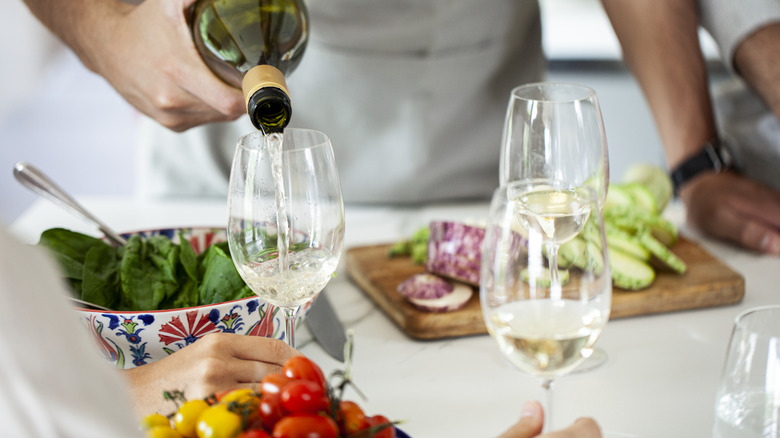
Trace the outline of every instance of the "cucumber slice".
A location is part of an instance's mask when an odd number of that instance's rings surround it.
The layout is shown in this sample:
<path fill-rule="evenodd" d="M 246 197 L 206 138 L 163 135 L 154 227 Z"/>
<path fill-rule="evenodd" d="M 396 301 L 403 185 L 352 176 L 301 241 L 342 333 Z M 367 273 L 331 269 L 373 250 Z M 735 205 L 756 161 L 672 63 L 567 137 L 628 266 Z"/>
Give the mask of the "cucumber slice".
<path fill-rule="evenodd" d="M 606 237 L 608 245 L 608 248 L 620 250 L 632 256 L 644 261 L 650 260 L 651 254 L 641 243 L 637 237 L 609 223 L 606 226 Z"/>
<path fill-rule="evenodd" d="M 644 185 L 637 183 L 624 184 L 624 188 L 631 196 L 636 206 L 652 214 L 656 214 L 659 210 L 656 200 L 651 192 Z"/>
<path fill-rule="evenodd" d="M 546 288 L 550 287 L 551 283 L 551 272 L 548 268 L 544 268 L 540 275 L 535 277 L 535 283 L 537 287 L 542 287 Z M 569 271 L 558 269 L 558 276 L 561 286 L 563 286 L 567 284 L 570 278 Z M 531 277 L 530 272 L 526 269 L 521 270 L 521 278 L 526 284 L 531 284 Z"/>
<path fill-rule="evenodd" d="M 638 290 L 643 289 L 651 285 L 655 278 L 655 272 L 649 264 L 641 260 L 635 258 L 617 249 L 614 249 L 609 252 L 612 281 L 614 286 L 628 290 Z"/>
<path fill-rule="evenodd" d="M 598 274 L 602 272 L 604 265 L 604 261 L 601 250 L 598 245 L 584 238 L 580 235 L 560 246 L 558 255 L 559 259 L 563 258 L 570 265 L 582 269 L 591 269 Z"/>
<path fill-rule="evenodd" d="M 615 208 L 634 208 L 634 201 L 629 191 L 625 189 L 622 185 L 614 184 L 609 184 L 608 190 L 603 209 L 607 210 Z"/>
<path fill-rule="evenodd" d="M 653 195 L 656 201 L 658 211 L 661 212 L 665 209 L 672 197 L 673 191 L 672 181 L 664 169 L 656 165 L 643 163 L 638 163 L 630 166 L 623 175 L 622 182 L 627 183 L 639 183 L 646 187 Z"/>
<path fill-rule="evenodd" d="M 686 263 L 672 252 L 663 244 L 652 236 L 649 232 L 644 232 L 639 237 L 640 241 L 644 247 L 652 253 L 654 257 L 667 267 L 679 274 L 684 274 L 687 269 Z"/>
<path fill-rule="evenodd" d="M 678 231 L 676 227 L 672 222 L 657 214 L 652 214 L 636 209 L 613 208 L 609 210 L 604 210 L 604 220 L 630 233 L 638 235 L 646 229 L 649 229 L 653 236 L 662 243 L 668 247 L 674 246 L 678 238 Z"/>
<path fill-rule="evenodd" d="M 587 242 L 581 237 L 579 236 L 563 244 L 559 247 L 558 254 L 559 259 L 565 259 L 569 266 L 573 266 L 583 268 L 587 265 Z"/>

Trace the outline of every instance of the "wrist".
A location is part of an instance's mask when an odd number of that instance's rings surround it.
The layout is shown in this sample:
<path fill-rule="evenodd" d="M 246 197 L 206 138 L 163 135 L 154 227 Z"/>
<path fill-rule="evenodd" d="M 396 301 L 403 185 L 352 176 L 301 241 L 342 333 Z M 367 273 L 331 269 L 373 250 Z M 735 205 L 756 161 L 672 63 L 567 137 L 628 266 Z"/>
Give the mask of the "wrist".
<path fill-rule="evenodd" d="M 712 140 L 705 142 L 696 153 L 688 157 L 674 167 L 670 173 L 674 189 L 674 193 L 678 195 L 681 188 L 690 181 L 700 174 L 707 172 L 719 173 L 734 168 L 734 162 L 733 155 L 727 142 L 717 138 Z"/>

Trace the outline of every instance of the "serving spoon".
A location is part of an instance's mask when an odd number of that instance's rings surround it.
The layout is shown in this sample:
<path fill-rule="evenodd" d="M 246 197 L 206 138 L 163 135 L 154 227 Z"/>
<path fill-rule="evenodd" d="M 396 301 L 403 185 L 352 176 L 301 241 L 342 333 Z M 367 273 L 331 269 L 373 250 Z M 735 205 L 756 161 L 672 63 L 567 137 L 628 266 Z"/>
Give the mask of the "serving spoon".
<path fill-rule="evenodd" d="M 14 165 L 14 176 L 20 183 L 32 191 L 54 202 L 79 217 L 96 226 L 99 230 L 103 232 L 107 240 L 114 246 L 123 246 L 127 241 L 121 235 L 113 230 L 86 209 L 52 180 L 46 175 L 33 165 L 26 162 L 19 162 Z M 95 308 L 100 310 L 111 311 L 111 309 L 81 300 L 67 295 L 68 299 L 78 304 Z"/>

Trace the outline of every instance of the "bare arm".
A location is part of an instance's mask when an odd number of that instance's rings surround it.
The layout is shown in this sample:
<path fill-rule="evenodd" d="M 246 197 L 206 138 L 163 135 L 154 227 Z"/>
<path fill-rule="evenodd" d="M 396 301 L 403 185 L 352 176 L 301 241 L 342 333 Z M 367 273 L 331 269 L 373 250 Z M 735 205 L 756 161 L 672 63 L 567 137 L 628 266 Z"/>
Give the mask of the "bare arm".
<path fill-rule="evenodd" d="M 104 77 L 130 104 L 167 127 L 179 132 L 207 122 L 233 120 L 245 112 L 241 92 L 225 84 L 212 73 L 198 55 L 191 38 L 187 24 L 187 10 L 194 0 L 147 0 L 137 6 L 117 0 L 24 0 L 35 16 L 76 53 L 87 68 Z"/>
<path fill-rule="evenodd" d="M 699 44 L 697 4 L 695 0 L 603 0 L 604 6 L 622 46 L 624 59 L 642 88 L 654 115 L 666 153 L 668 163 L 671 169 L 685 158 L 696 153 L 704 142 L 717 136 L 708 87 L 706 68 Z"/>
<path fill-rule="evenodd" d="M 622 46 L 624 59 L 639 82 L 653 113 L 664 146 L 669 167 L 673 168 L 688 157 L 698 152 L 704 142 L 718 136 L 709 92 L 707 73 L 698 38 L 698 11 L 696 0 L 602 0 L 604 6 Z M 680 195 L 687 207 L 688 223 L 716 237 L 733 242 L 751 250 L 780 255 L 780 195 L 769 187 L 732 172 L 714 173 L 700 173 L 681 188 Z"/>

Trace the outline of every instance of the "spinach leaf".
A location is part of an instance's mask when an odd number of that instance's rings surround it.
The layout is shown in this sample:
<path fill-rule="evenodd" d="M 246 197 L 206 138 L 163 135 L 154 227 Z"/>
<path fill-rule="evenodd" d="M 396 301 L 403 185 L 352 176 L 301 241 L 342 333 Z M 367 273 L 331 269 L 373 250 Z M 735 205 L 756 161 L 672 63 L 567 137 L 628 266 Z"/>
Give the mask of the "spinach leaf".
<path fill-rule="evenodd" d="M 136 234 L 130 238 L 126 244 L 120 267 L 120 280 L 123 297 L 121 308 L 149 310 L 158 309 L 160 304 L 175 293 L 179 286 L 176 276 L 176 263 L 179 258 L 179 246 L 174 244 L 166 236 L 155 236 L 145 240 Z"/>
<path fill-rule="evenodd" d="M 216 244 L 209 247 L 205 254 L 199 270 L 202 275 L 199 290 L 201 304 L 216 303 L 238 299 L 254 295 L 240 276 L 228 252 L 223 249 L 226 245 Z"/>
<path fill-rule="evenodd" d="M 46 248 L 51 251 L 64 273 L 65 277 L 71 280 L 82 280 L 83 276 L 85 258 L 89 249 L 95 246 L 110 247 L 109 245 L 99 239 L 90 236 L 65 229 L 59 228 L 53 228 L 44 231 L 39 240 L 38 245 Z"/>
<path fill-rule="evenodd" d="M 198 281 L 198 257 L 189 241 L 180 233 L 179 235 L 180 245 L 180 253 L 179 260 L 189 278 L 195 281 Z"/>
<path fill-rule="evenodd" d="M 87 251 L 84 261 L 83 279 L 81 287 L 81 299 L 95 304 L 113 309 L 118 304 L 119 298 L 117 292 L 119 289 L 119 265 L 118 250 L 107 245 L 95 245 Z"/>

